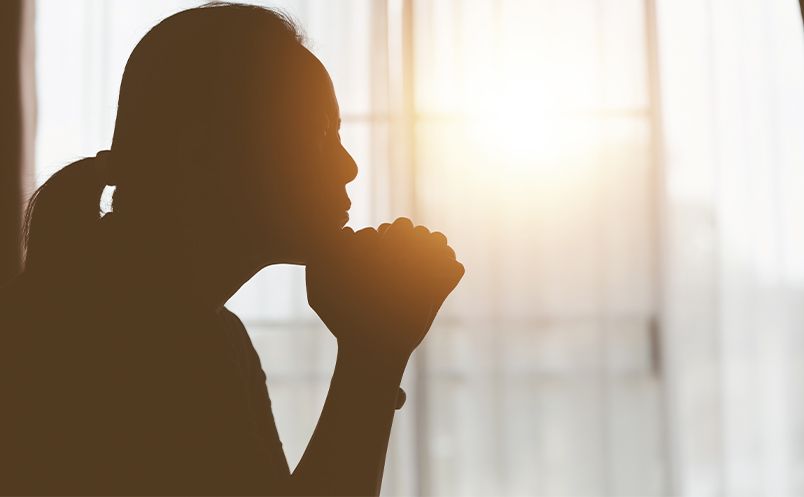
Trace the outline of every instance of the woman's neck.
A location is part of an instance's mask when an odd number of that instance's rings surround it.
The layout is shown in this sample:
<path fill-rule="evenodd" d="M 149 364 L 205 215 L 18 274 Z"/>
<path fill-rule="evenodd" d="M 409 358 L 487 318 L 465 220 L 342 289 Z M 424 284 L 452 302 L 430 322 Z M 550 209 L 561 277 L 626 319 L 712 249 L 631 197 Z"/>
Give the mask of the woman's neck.
<path fill-rule="evenodd" d="M 112 224 L 113 235 L 118 241 L 116 249 L 119 257 L 115 258 L 133 270 L 130 274 L 137 280 L 145 283 L 156 296 L 210 310 L 219 310 L 238 290 L 245 283 L 266 265 L 243 250 L 244 245 L 225 237 L 214 237 L 198 236 L 200 231 L 184 228 L 177 228 L 166 223 L 143 223 L 132 220 L 118 214 L 108 215 L 103 218 L 107 224 Z"/>

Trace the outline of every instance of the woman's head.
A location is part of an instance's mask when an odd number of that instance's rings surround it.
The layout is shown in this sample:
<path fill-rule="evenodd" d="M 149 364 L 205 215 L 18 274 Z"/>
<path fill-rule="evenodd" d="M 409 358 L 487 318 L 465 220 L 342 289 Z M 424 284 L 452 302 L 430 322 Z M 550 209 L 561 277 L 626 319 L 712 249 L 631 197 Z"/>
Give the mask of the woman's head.
<path fill-rule="evenodd" d="M 303 45 L 300 31 L 283 15 L 260 7 L 218 3 L 177 13 L 158 24 L 141 40 L 129 58 L 122 81 L 114 137 L 109 158 L 113 183 L 117 186 L 112 204 L 114 213 L 137 224 L 180 233 L 190 242 L 240 246 L 269 262 L 305 262 L 309 246 L 328 231 L 340 228 L 349 205 L 344 186 L 357 174 L 353 160 L 339 143 L 339 112 L 329 76 L 321 64 Z M 29 252 L 39 223 L 35 206 L 31 218 Z M 40 201 L 48 192 L 48 184 L 39 193 Z"/>

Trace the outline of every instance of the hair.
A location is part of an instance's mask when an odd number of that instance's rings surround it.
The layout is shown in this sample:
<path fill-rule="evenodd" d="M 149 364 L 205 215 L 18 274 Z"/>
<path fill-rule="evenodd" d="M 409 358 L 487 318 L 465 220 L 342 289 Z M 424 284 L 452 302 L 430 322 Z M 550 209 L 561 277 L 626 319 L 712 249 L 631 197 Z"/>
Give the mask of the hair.
<path fill-rule="evenodd" d="M 297 25 L 284 13 L 259 6 L 214 2 L 172 15 L 153 27 L 138 43 L 127 62 L 121 84 L 113 142 L 107 161 L 99 157 L 84 158 L 68 165 L 51 176 L 30 198 L 24 219 L 23 238 L 26 271 L 33 267 L 70 265 L 75 258 L 90 253 L 100 215 L 100 198 L 107 183 L 116 185 L 112 206 L 114 211 L 137 212 L 147 210 L 160 213 L 178 184 L 187 189 L 187 167 L 194 167 L 191 176 L 219 174 L 208 170 L 210 155 L 228 152 L 214 150 L 230 137 L 243 132 L 253 97 L 268 84 L 278 84 L 287 77 L 284 67 L 304 49 L 304 37 Z"/>

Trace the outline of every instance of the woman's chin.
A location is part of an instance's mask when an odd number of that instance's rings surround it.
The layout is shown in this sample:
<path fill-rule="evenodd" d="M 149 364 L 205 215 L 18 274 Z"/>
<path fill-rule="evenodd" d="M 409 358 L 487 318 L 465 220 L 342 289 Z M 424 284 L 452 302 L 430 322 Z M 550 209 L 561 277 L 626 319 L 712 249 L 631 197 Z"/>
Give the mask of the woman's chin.
<path fill-rule="evenodd" d="M 274 264 L 288 264 L 303 265 L 329 252 L 337 237 L 342 234 L 345 226 L 349 220 L 348 212 L 342 212 L 327 217 L 319 216 L 311 222 L 298 222 L 284 228 L 269 230 L 270 235 L 262 242 L 266 244 L 265 251 L 275 255 L 272 259 Z"/>

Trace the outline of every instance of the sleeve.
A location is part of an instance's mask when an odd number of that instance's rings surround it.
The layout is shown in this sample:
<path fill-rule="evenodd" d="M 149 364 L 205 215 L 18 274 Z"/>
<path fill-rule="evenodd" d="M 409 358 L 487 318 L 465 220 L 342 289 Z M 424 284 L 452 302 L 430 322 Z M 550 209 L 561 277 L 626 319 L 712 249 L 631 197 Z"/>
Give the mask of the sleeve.
<path fill-rule="evenodd" d="M 249 400 L 249 407 L 255 435 L 257 439 L 259 457 L 262 461 L 260 472 L 264 471 L 264 479 L 268 486 L 267 490 L 269 494 L 287 494 L 291 477 L 289 468 L 275 422 L 271 406 L 266 380 L 266 376 L 261 366 L 260 359 L 242 322 L 234 313 L 224 308 L 221 315 L 232 337 L 232 341 L 241 371 L 246 382 Z"/>

